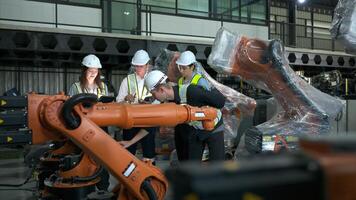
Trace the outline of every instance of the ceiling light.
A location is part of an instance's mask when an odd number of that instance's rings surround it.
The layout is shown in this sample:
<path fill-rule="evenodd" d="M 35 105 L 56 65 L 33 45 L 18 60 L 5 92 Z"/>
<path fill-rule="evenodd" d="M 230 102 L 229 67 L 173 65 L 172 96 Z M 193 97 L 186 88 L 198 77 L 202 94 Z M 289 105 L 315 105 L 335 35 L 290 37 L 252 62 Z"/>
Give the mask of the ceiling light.
<path fill-rule="evenodd" d="M 306 0 L 298 0 L 298 3 L 302 4 L 305 3 Z"/>

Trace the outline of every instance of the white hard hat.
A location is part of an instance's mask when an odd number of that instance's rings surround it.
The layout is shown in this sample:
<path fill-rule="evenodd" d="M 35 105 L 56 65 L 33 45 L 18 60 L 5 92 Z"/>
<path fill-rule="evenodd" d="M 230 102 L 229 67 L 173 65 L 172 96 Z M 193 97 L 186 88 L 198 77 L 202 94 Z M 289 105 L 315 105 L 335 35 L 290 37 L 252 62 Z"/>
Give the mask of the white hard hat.
<path fill-rule="evenodd" d="M 159 84 L 165 83 L 167 76 L 165 74 L 158 70 L 154 70 L 154 71 L 149 72 L 146 76 L 144 81 L 145 85 L 149 91 L 151 91 L 156 88 Z"/>
<path fill-rule="evenodd" d="M 177 59 L 176 64 L 186 66 L 192 65 L 190 64 L 197 62 L 194 54 L 190 51 L 186 51 L 182 53 L 181 53 L 180 57 Z"/>
<path fill-rule="evenodd" d="M 83 58 L 82 65 L 83 65 L 89 68 L 102 68 L 100 61 L 98 57 L 92 54 L 88 55 Z"/>
<path fill-rule="evenodd" d="M 150 59 L 148 53 L 144 50 L 139 50 L 134 54 L 134 58 L 133 56 L 131 64 L 134 65 L 143 65 L 147 64 Z"/>

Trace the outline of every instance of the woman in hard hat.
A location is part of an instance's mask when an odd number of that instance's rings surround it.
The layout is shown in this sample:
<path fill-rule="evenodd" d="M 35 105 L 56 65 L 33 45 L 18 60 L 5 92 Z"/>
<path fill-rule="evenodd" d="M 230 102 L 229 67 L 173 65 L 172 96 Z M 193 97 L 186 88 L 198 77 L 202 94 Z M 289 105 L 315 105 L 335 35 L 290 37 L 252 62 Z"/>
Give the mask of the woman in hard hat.
<path fill-rule="evenodd" d="M 89 93 L 96 94 L 99 98 L 102 96 L 106 96 L 110 93 L 108 93 L 108 89 L 105 83 L 102 82 L 100 75 L 101 75 L 100 70 L 102 67 L 100 61 L 98 57 L 92 54 L 91 54 L 84 57 L 82 63 L 83 66 L 81 75 L 80 76 L 80 81 L 73 84 L 72 85 L 69 91 L 69 96 L 72 96 L 76 94 L 85 93 Z"/>
<path fill-rule="evenodd" d="M 185 51 L 180 55 L 176 62 L 177 66 L 178 69 L 181 75 L 181 76 L 178 80 L 178 86 L 180 87 L 184 84 L 192 84 L 201 86 L 206 89 L 210 90 L 210 85 L 206 79 L 200 74 L 196 72 L 196 68 L 195 64 L 197 63 L 195 55 L 190 51 Z"/>
<path fill-rule="evenodd" d="M 82 67 L 82 72 L 80 76 L 80 81 L 73 83 L 69 91 L 69 95 L 71 96 L 82 93 L 89 93 L 96 94 L 99 98 L 102 96 L 108 96 L 108 89 L 105 83 L 102 82 L 100 75 L 100 70 L 102 66 L 98 57 L 92 54 L 91 54 L 84 57 L 82 61 L 83 69 Z M 109 186 L 109 174 L 107 170 L 103 170 L 101 174 L 99 175 L 101 179 L 95 186 L 100 190 L 107 190 Z"/>
<path fill-rule="evenodd" d="M 210 90 L 210 85 L 206 79 L 200 74 L 196 72 L 196 68 L 195 64 L 197 63 L 195 56 L 191 51 L 184 51 L 179 57 L 176 62 L 179 71 L 181 76 L 178 80 L 178 84 L 179 92 L 182 92 L 181 88 L 185 85 L 198 85 L 202 87 L 207 90 Z M 180 124 L 175 127 L 175 132 L 174 136 L 175 141 L 175 145 L 178 158 L 179 161 L 184 161 L 189 159 L 188 144 L 189 132 L 194 131 L 192 127 L 186 124 Z"/>
<path fill-rule="evenodd" d="M 122 81 L 116 101 L 118 102 L 135 104 L 144 103 L 152 103 L 150 102 L 146 102 L 146 98 L 152 96 L 151 94 L 144 85 L 144 78 L 148 72 L 149 64 L 150 59 L 148 53 L 144 50 L 138 50 L 134 55 L 131 62 L 132 66 L 134 69 L 134 73 L 130 74 Z M 126 148 L 134 155 L 135 155 L 138 141 L 140 142 L 142 147 L 143 159 L 146 160 L 150 160 L 153 162 L 156 154 L 155 151 L 155 134 L 158 128 L 154 127 L 147 127 L 143 128 L 138 127 L 130 129 L 123 129 L 123 141 L 118 142 Z"/>

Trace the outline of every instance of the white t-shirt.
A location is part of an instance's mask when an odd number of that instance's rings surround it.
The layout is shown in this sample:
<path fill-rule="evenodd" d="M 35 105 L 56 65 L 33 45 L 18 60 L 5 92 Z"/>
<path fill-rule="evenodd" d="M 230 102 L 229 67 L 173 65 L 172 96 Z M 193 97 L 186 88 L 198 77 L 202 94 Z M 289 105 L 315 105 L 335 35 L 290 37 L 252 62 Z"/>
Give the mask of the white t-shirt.
<path fill-rule="evenodd" d="M 119 93 L 118 91 L 118 96 L 116 97 L 116 101 L 119 102 L 123 102 L 125 98 L 129 93 L 127 75 L 123 80 L 120 86 Z M 138 90 L 139 94 L 135 94 L 135 98 L 134 103 L 138 103 L 138 97 L 142 98 L 142 93 L 144 86 L 144 78 L 139 77 L 135 72 L 137 82 Z M 132 95 L 134 95 L 133 93 Z M 144 95 L 146 95 L 145 93 Z"/>

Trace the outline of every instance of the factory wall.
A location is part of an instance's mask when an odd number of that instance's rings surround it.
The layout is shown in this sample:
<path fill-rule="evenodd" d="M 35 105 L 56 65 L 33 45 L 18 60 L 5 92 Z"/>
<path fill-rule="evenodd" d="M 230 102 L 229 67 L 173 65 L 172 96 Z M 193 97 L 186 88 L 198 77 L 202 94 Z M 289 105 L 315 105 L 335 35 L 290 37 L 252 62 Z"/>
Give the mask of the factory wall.
<path fill-rule="evenodd" d="M 0 86 L 0 96 L 4 94 L 8 90 L 15 88 L 19 91 L 21 95 L 25 95 L 30 92 L 34 92 L 42 94 L 47 94 L 51 95 L 56 94 L 61 91 L 67 93 L 72 83 L 77 82 L 79 79 L 81 69 L 77 68 L 72 69 L 54 68 L 48 68 L 18 67 L 12 67 L 0 66 Z M 117 70 L 113 70 L 110 76 L 111 77 L 107 77 L 110 81 L 115 90 L 118 91 L 120 85 L 123 79 L 127 75 L 127 71 Z"/>
<path fill-rule="evenodd" d="M 147 16 L 149 22 L 149 17 L 151 17 L 151 24 L 147 24 L 149 30 L 157 33 L 152 33 L 153 36 L 159 36 L 171 38 L 175 38 L 192 39 L 192 37 L 172 35 L 168 35 L 170 33 L 186 35 L 190 35 L 210 37 L 212 38 L 216 36 L 216 32 L 221 26 L 221 21 L 208 20 L 196 18 L 175 16 L 166 15 L 158 14 L 152 14 Z M 245 24 L 225 22 L 224 21 L 223 26 L 234 32 L 251 37 L 256 37 L 267 40 L 268 38 L 268 26 L 262 26 Z M 142 31 L 146 31 L 146 17 L 145 13 L 142 13 L 141 18 L 141 23 Z M 159 34 L 156 32 L 169 33 L 165 34 Z"/>
<path fill-rule="evenodd" d="M 57 4 L 57 14 L 56 11 L 56 4 L 52 3 L 38 2 L 33 1 L 17 0 L 7 1 L 9 0 L 0 0 L 0 18 L 13 19 L 18 21 L 0 20 L 0 23 L 16 25 L 27 25 L 31 26 L 55 28 L 56 18 L 57 17 L 58 28 L 87 31 L 101 32 L 102 28 L 102 12 L 101 8 L 97 8 Z M 141 12 L 141 30 L 144 31 L 151 29 L 152 32 L 156 32 L 180 34 L 213 37 L 215 36 L 216 32 L 221 25 L 220 21 L 211 20 L 187 17 L 181 17 L 168 15 L 156 14 L 147 15 L 151 18 L 151 23 L 146 25 L 146 12 Z M 268 26 L 262 26 L 225 22 L 224 21 L 223 26 L 235 32 L 252 37 L 256 37 L 264 39 L 268 39 Z M 160 34 L 154 33 L 155 36 L 162 36 L 173 38 L 188 38 L 185 36 L 172 36 L 168 34 Z M 37 21 L 43 23 L 24 22 L 26 21 Z M 126 27 L 116 27 L 117 25 L 114 26 L 117 28 L 128 28 Z M 85 27 L 77 27 L 79 26 L 87 26 Z M 120 21 L 120 24 L 125 22 Z"/>
<path fill-rule="evenodd" d="M 19 20 L 33 21 L 44 22 L 42 23 L 19 22 L 4 20 L 0 20 L 0 23 L 6 24 L 19 25 L 23 25 L 43 27 L 55 28 L 56 18 L 56 9 L 54 3 L 49 3 L 39 2 L 20 0 L 0 0 L 0 18 L 4 18 L 8 19 Z M 78 6 L 66 5 L 58 4 L 57 11 L 57 22 L 60 24 L 69 24 L 67 25 L 58 25 L 58 28 L 62 28 L 66 29 L 88 31 L 101 32 L 102 20 L 102 10 L 99 8 L 84 7 Z M 83 26 L 90 26 L 88 27 L 77 27 L 78 25 Z M 97 28 L 91 28 L 93 27 L 99 27 Z"/>

